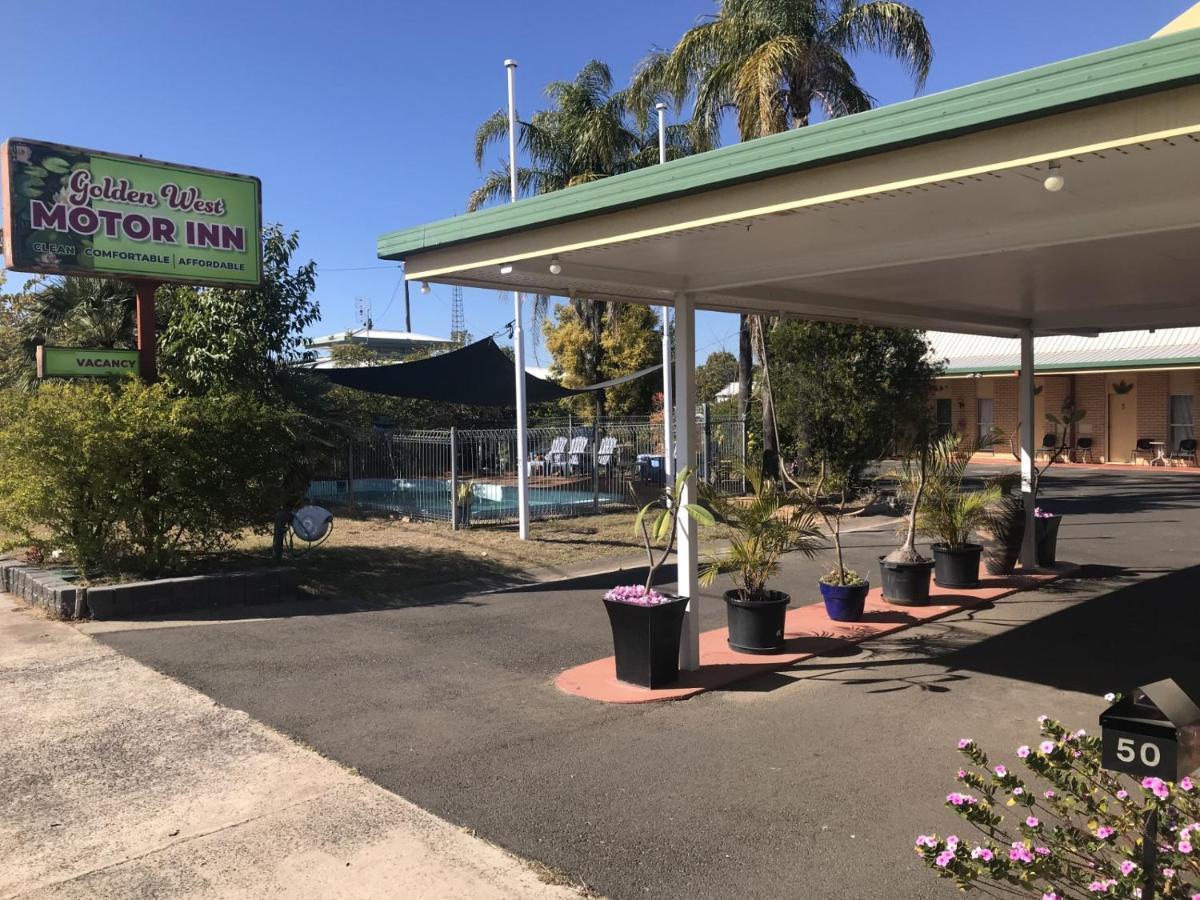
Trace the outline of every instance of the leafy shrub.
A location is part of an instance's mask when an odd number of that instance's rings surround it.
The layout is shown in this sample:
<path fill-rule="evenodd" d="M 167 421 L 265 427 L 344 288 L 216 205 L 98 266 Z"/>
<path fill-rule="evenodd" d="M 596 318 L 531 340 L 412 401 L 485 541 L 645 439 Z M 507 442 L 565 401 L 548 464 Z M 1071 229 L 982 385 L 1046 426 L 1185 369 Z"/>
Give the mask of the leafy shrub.
<path fill-rule="evenodd" d="M 186 552 L 220 550 L 241 530 L 269 527 L 278 508 L 295 500 L 303 483 L 305 423 L 291 408 L 234 393 L 195 398 L 172 397 L 162 385 L 146 386 L 132 379 L 121 384 L 46 383 L 33 393 L 7 392 L 0 394 L 0 527 L 26 539 L 63 548 L 84 572 L 156 574 L 179 567 Z"/>
<path fill-rule="evenodd" d="M 1056 720 L 1040 717 L 1042 741 L 1017 748 L 1016 756 L 1033 777 L 1028 780 L 1002 764 L 996 765 L 975 741 L 964 737 L 957 746 L 968 762 L 956 775 L 964 789 L 948 794 L 945 804 L 982 836 L 982 840 L 923 834 L 916 839 L 916 852 L 938 876 L 954 880 L 961 889 L 981 888 L 986 892 L 1059 900 L 1100 896 L 1116 898 L 1140 898 L 1145 882 L 1143 836 L 1150 811 L 1158 811 L 1157 862 L 1154 868 L 1155 897 L 1200 898 L 1200 792 L 1188 777 L 1174 784 L 1150 777 L 1138 782 L 1101 768 L 1101 740 L 1082 731 L 1070 732 Z M 1013 810 L 1006 818 L 1001 809 Z"/>

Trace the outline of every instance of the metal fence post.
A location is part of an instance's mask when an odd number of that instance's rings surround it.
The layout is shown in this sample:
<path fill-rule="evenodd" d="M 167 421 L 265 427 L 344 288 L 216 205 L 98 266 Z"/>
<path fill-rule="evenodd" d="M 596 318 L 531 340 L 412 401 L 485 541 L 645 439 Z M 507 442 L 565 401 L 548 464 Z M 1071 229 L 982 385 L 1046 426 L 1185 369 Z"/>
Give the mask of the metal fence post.
<path fill-rule="evenodd" d="M 593 418 L 591 449 L 592 486 L 593 494 L 593 513 L 598 512 L 599 507 L 598 498 L 599 481 L 598 462 L 599 412 L 599 403 L 597 399 L 596 414 Z"/>
<path fill-rule="evenodd" d="M 449 481 L 451 518 L 452 530 L 458 530 L 459 520 L 459 509 L 457 501 L 458 472 L 457 435 L 456 428 L 451 426 L 449 436 L 450 470 L 450 477 Z"/>
<path fill-rule="evenodd" d="M 354 437 L 350 436 L 347 443 L 348 451 L 348 464 L 347 481 L 348 503 L 351 513 L 353 513 L 355 508 L 354 489 Z"/>
<path fill-rule="evenodd" d="M 706 402 L 702 404 L 703 428 L 702 461 L 702 478 L 705 483 L 709 483 L 710 479 L 710 458 L 711 430 L 709 404 Z"/>

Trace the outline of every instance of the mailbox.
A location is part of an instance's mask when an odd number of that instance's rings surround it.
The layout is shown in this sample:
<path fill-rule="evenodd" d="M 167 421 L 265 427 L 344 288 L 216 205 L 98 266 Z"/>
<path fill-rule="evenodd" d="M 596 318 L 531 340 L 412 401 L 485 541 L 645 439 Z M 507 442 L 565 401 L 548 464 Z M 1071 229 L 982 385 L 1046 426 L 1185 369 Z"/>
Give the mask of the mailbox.
<path fill-rule="evenodd" d="M 1101 714 L 1099 722 L 1102 734 L 1102 767 L 1141 778 L 1151 776 L 1175 783 L 1200 767 L 1200 707 L 1174 680 L 1168 679 L 1138 688 L 1114 704 Z"/>

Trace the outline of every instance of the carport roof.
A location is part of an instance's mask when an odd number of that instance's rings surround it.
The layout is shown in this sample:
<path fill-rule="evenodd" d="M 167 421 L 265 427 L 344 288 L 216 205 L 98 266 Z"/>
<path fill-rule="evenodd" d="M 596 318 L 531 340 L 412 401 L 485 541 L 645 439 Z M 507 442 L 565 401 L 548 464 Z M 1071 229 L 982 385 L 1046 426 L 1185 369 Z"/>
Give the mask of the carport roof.
<path fill-rule="evenodd" d="M 382 235 L 378 240 L 379 258 L 401 260 L 414 253 L 544 226 L 837 162 L 842 160 L 987 129 L 1200 81 L 1200 28 L 1133 43 L 805 127 L 558 191 Z"/>
<path fill-rule="evenodd" d="M 405 260 L 405 278 L 491 289 L 670 306 L 686 294 L 695 308 L 1014 336 L 1027 329 L 1042 334 L 1178 327 L 1198 324 L 1200 291 L 1194 248 L 1200 241 L 1200 209 L 1195 173 L 1200 165 L 1200 29 L 1129 45 L 501 206 L 380 237 L 379 256 Z M 1041 189 L 1049 167 L 1056 166 L 1066 178 L 1066 189 L 1054 194 Z"/>

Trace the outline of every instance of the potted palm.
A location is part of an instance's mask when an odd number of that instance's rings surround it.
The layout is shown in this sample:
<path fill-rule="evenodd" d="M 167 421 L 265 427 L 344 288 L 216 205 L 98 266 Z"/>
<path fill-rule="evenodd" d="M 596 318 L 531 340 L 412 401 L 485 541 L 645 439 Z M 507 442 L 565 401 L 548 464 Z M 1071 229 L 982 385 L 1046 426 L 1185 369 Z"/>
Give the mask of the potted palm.
<path fill-rule="evenodd" d="M 1014 572 L 1019 558 L 1025 530 L 1024 503 L 1019 491 L 1020 479 L 1016 473 L 1006 473 L 995 478 L 994 483 L 1000 488 L 1001 496 L 991 509 L 986 526 L 987 539 L 984 543 L 983 563 L 988 574 L 1000 576 L 1010 575 Z"/>
<path fill-rule="evenodd" d="M 765 654 L 782 652 L 784 644 L 784 623 L 790 600 L 789 594 L 769 588 L 769 583 L 779 570 L 779 559 L 786 552 L 796 550 L 810 557 L 818 550 L 820 534 L 807 499 L 775 479 L 764 478 L 759 472 L 744 467 L 744 474 L 753 494 L 749 501 L 728 498 L 706 489 L 705 496 L 715 519 L 730 529 L 729 547 L 723 554 L 710 558 L 701 574 L 701 584 L 710 585 L 722 574 L 730 575 L 736 587 L 725 592 L 729 646 L 738 652 Z"/>
<path fill-rule="evenodd" d="M 914 606 L 928 604 L 931 578 L 934 561 L 923 556 L 916 549 L 917 519 L 927 484 L 933 448 L 926 429 L 920 434 L 913 439 L 904 454 L 899 477 L 899 495 L 908 508 L 901 530 L 904 536 L 901 546 L 884 556 L 880 556 L 881 589 L 884 600 L 893 604 Z"/>
<path fill-rule="evenodd" d="M 701 525 L 712 524 L 713 518 L 708 510 L 697 504 L 679 505 L 676 501 L 692 471 L 685 469 L 678 473 L 673 486 L 665 487 L 660 495 L 643 506 L 635 518 L 634 531 L 642 540 L 649 561 L 645 584 L 617 586 L 605 594 L 604 601 L 612 630 L 617 680 L 649 688 L 656 688 L 677 681 L 680 635 L 688 598 L 656 591 L 653 587 L 657 573 L 673 549 L 679 512 L 684 509 Z"/>
<path fill-rule="evenodd" d="M 952 432 L 940 440 L 935 448 L 925 493 L 925 501 L 917 516 L 918 530 L 934 540 L 934 579 L 939 586 L 966 588 L 978 586 L 982 545 L 972 540 L 978 530 L 988 525 L 992 507 L 1002 496 L 1001 488 L 993 481 L 986 482 L 980 490 L 968 490 L 964 484 L 967 466 L 976 448 Z"/>

